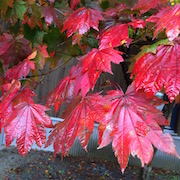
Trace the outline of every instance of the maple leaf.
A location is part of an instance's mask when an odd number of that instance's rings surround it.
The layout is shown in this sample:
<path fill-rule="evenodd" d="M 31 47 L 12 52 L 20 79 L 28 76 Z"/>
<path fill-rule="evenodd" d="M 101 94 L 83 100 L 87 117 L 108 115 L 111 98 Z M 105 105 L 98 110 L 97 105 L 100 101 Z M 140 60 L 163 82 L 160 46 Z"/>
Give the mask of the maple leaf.
<path fill-rule="evenodd" d="M 112 74 L 111 67 L 111 62 L 118 64 L 123 61 L 123 59 L 121 55 L 122 53 L 119 51 L 115 50 L 111 48 L 101 49 L 97 49 L 93 48 L 92 51 L 78 59 L 81 61 L 78 64 L 76 68 L 76 70 L 74 70 L 72 74 L 76 78 L 75 83 L 75 95 L 76 93 L 76 96 L 81 88 L 82 96 L 85 96 L 91 87 L 92 91 L 99 76 L 102 72 L 107 72 Z"/>
<path fill-rule="evenodd" d="M 121 170 L 123 173 L 127 165 L 130 153 L 134 156 L 137 155 L 137 157 L 141 159 L 142 165 L 147 164 L 150 162 L 153 156 L 153 149 L 152 144 L 157 148 L 165 152 L 179 157 L 175 149 L 175 145 L 171 136 L 163 133 L 157 122 L 157 118 L 158 120 L 160 115 L 163 120 L 164 118 L 162 112 L 158 110 L 155 106 L 162 103 L 161 99 L 159 103 L 157 98 L 151 99 L 146 99 L 146 94 L 142 91 L 136 92 L 134 85 L 135 84 L 131 84 L 128 88 L 125 95 L 122 90 L 114 90 L 107 92 L 107 94 L 104 98 L 110 100 L 111 109 L 106 117 L 106 129 L 104 131 L 106 134 L 101 135 L 101 139 L 100 146 L 101 148 L 108 144 L 112 139 L 112 146 L 114 150 L 117 157 L 121 167 Z M 156 138 L 153 137 L 156 136 Z"/>
<path fill-rule="evenodd" d="M 50 92 L 47 99 L 46 104 L 47 107 L 52 106 L 54 105 L 55 111 L 55 113 L 57 113 L 59 109 L 63 102 L 65 102 L 70 103 L 70 102 L 74 97 L 74 79 L 71 77 L 75 67 L 73 67 L 68 76 L 62 79 L 54 90 Z"/>
<path fill-rule="evenodd" d="M 75 11 L 65 20 L 64 25 L 62 31 L 63 33 L 66 29 L 67 31 L 67 36 L 69 37 L 74 33 L 75 33 L 77 30 L 79 34 L 83 34 L 87 32 L 90 28 L 91 27 L 96 30 L 99 31 L 98 26 L 100 20 L 104 20 L 103 16 L 102 16 L 100 11 L 93 9 L 90 8 L 88 9 L 84 7 L 83 7 L 81 8 L 80 8 Z"/>
<path fill-rule="evenodd" d="M 38 50 L 36 58 L 37 61 L 38 59 L 38 63 L 41 69 L 45 68 L 44 67 L 45 61 L 45 59 L 50 57 L 46 49 L 47 49 L 47 46 L 45 45 L 42 46 L 38 45 Z"/>
<path fill-rule="evenodd" d="M 177 5 L 173 7 L 169 7 L 163 8 L 155 15 L 150 16 L 148 19 L 146 19 L 147 22 L 151 22 L 156 23 L 155 26 L 156 28 L 154 32 L 153 38 L 155 38 L 157 36 L 158 32 L 163 30 L 166 29 L 165 32 L 167 36 L 170 41 L 174 40 L 179 34 L 180 32 L 180 4 Z"/>
<path fill-rule="evenodd" d="M 167 0 L 139 0 L 135 7 L 131 8 L 134 10 L 140 10 L 141 15 L 142 14 L 150 10 L 151 9 L 153 9 L 157 7 L 157 6 L 161 6 L 165 4 L 168 4 L 169 1 Z"/>
<path fill-rule="evenodd" d="M 80 2 L 80 0 L 71 0 L 70 3 L 70 7 L 74 10 L 76 7 Z"/>
<path fill-rule="evenodd" d="M 30 70 L 31 68 L 31 70 L 35 70 L 35 65 L 34 61 L 31 61 L 31 59 L 34 59 L 37 53 L 36 51 L 34 52 L 30 55 L 27 58 L 17 65 L 12 67 L 13 68 L 8 69 L 6 73 L 6 80 L 8 80 L 8 81 L 13 79 L 17 80 L 21 77 L 23 77 L 21 76 L 25 77 L 29 74 Z"/>
<path fill-rule="evenodd" d="M 3 88 L 5 91 L 2 97 L 1 96 L 0 108 L 0 116 L 3 121 L 3 123 L 7 121 L 11 115 L 14 110 L 14 106 L 18 104 L 18 103 L 27 102 L 28 100 L 27 96 L 28 97 L 34 97 L 35 95 L 33 91 L 32 91 L 28 88 L 22 88 L 23 90 L 20 89 L 21 85 L 21 83 L 17 80 L 12 80 L 11 83 L 4 84 L 3 87 Z"/>
<path fill-rule="evenodd" d="M 29 41 L 27 39 L 23 38 L 23 35 L 20 35 L 15 38 L 12 35 L 4 33 L 2 37 L 0 39 L 0 55 L 3 60 L 4 64 L 4 65 L 8 65 L 10 62 L 14 64 L 17 64 L 18 62 L 23 60 L 32 53 L 32 51 L 29 46 Z"/>
<path fill-rule="evenodd" d="M 47 6 L 48 7 L 44 7 L 42 13 L 43 17 L 45 17 L 45 21 L 47 25 L 48 26 L 52 24 L 54 22 L 59 29 L 61 30 L 63 19 L 64 21 L 64 13 L 59 10 L 58 9 L 53 7 Z"/>
<path fill-rule="evenodd" d="M 173 101 L 175 97 L 179 94 L 180 90 L 180 54 L 178 50 L 180 47 L 180 42 L 178 38 L 174 43 L 174 45 L 160 45 L 158 46 L 156 54 L 151 53 L 147 53 L 140 57 L 136 63 L 135 63 L 131 76 L 135 74 L 135 82 L 136 90 L 138 90 L 142 88 L 144 88 L 148 96 L 152 96 L 153 95 L 159 91 L 164 87 L 165 91 L 169 98 L 171 102 Z"/>
<path fill-rule="evenodd" d="M 132 26 L 136 29 L 137 28 L 144 28 L 146 26 L 146 22 L 144 20 L 138 19 L 132 19 L 131 18 L 132 22 L 129 22 L 128 25 Z"/>
<path fill-rule="evenodd" d="M 2 87 L 3 90 L 2 93 L 3 94 L 1 98 L 0 99 L 0 120 L 1 118 L 0 123 L 0 132 L 5 120 L 4 121 L 5 114 L 6 116 L 10 114 L 11 111 L 12 113 L 12 107 L 11 103 L 14 98 L 19 90 L 20 90 L 21 84 L 19 81 L 14 81 L 14 80 L 10 83 L 4 84 Z"/>
<path fill-rule="evenodd" d="M 41 9 L 36 5 L 38 4 L 33 4 L 29 9 L 29 14 L 31 15 L 24 14 L 24 18 L 22 22 L 23 24 L 27 23 L 30 27 L 32 29 L 34 29 L 36 25 L 41 29 L 43 29 L 43 26 L 41 18 Z"/>
<path fill-rule="evenodd" d="M 117 25 L 113 27 L 111 27 L 103 32 L 100 36 L 100 40 L 99 41 L 100 47 L 98 48 L 102 49 L 110 47 L 115 47 L 120 46 L 125 43 L 126 43 L 128 47 L 129 43 L 130 45 L 131 39 L 129 39 L 128 26 L 127 24 L 119 24 L 121 25 Z"/>
<path fill-rule="evenodd" d="M 127 5 L 123 3 L 119 4 L 116 4 L 115 8 L 109 8 L 103 13 L 108 17 L 114 17 L 119 16 L 119 12 L 120 13 L 125 9 L 127 8 Z"/>
<path fill-rule="evenodd" d="M 92 81 L 94 81 L 94 85 L 92 87 L 91 84 L 93 83 L 90 83 L 90 78 L 89 80 L 88 72 L 82 72 L 82 67 L 77 66 L 74 70 L 72 76 L 75 81 L 74 86 L 75 97 L 80 91 L 83 97 L 89 92 L 90 89 L 94 90 L 93 89 L 97 80 L 101 73 L 102 72 L 97 71 L 93 76 L 93 80 L 91 78 L 91 82 Z"/>
<path fill-rule="evenodd" d="M 16 15 L 18 19 L 19 18 L 21 20 L 23 20 L 24 15 L 27 9 L 26 4 L 23 0 L 16 0 L 13 5 L 13 9 L 15 14 L 15 17 Z"/>
<path fill-rule="evenodd" d="M 31 90 L 27 89 L 24 89 L 19 95 L 19 96 L 14 99 L 13 100 L 13 113 L 10 114 L 4 123 L 4 130 L 6 134 L 6 139 L 5 137 L 7 147 L 11 144 L 16 137 L 18 137 L 16 141 L 19 153 L 24 156 L 27 154 L 30 149 L 32 145 L 34 140 L 39 147 L 40 147 L 45 143 L 46 139 L 46 132 L 45 127 L 52 127 L 52 123 L 50 117 L 44 112 L 50 109 L 48 109 L 48 108 L 39 104 L 35 104 L 32 98 L 32 94 Z M 19 98 L 24 101 L 19 102 Z"/>
<path fill-rule="evenodd" d="M 9 6 L 10 7 L 12 8 L 13 6 L 14 0 L 1 0 L 0 3 L 0 11 L 1 9 L 4 14 L 5 14 Z"/>
<path fill-rule="evenodd" d="M 62 156 L 66 155 L 69 151 L 74 141 L 77 136 L 79 140 L 82 147 L 87 151 L 87 145 L 94 128 L 94 121 L 98 121 L 105 116 L 105 112 L 102 105 L 103 101 L 103 100 L 102 96 L 97 93 L 92 95 L 88 95 L 83 98 L 83 100 L 81 96 L 76 96 L 72 102 L 68 105 L 65 111 L 61 117 L 65 120 L 62 122 L 57 123 L 45 146 L 46 147 L 54 143 L 54 155 L 60 151 Z"/>

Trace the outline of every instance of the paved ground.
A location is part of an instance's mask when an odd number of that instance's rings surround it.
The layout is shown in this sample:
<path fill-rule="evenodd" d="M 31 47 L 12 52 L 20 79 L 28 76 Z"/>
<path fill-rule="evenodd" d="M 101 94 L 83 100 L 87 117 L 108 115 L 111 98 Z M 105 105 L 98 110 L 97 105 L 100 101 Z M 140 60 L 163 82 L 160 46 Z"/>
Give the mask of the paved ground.
<path fill-rule="evenodd" d="M 93 180 L 93 179 L 97 180 L 106 179 L 108 180 L 115 179 L 139 180 L 140 168 L 132 166 L 127 168 L 124 175 L 121 174 L 119 165 L 117 162 L 113 162 L 96 160 L 89 159 L 86 157 L 65 157 L 62 162 L 60 156 L 55 157 L 57 158 L 53 161 L 53 152 L 48 152 L 32 150 L 30 152 L 26 157 L 21 157 L 18 153 L 17 149 L 13 147 L 7 148 L 9 149 L 4 149 L 4 147 L 0 147 L 0 179 L 11 180 L 29 180 L 44 179 L 42 180 L 51 179 L 75 179 L 84 180 L 89 179 Z M 158 169 L 154 169 L 151 174 L 150 179 L 154 180 L 158 180 L 173 179 L 180 180 L 180 173 L 171 171 L 165 171 Z"/>

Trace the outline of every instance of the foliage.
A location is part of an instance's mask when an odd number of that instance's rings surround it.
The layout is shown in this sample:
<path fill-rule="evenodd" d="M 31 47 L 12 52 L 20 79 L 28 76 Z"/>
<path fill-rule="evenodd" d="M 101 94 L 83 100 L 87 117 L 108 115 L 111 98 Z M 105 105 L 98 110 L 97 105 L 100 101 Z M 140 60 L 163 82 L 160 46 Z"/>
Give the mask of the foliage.
<path fill-rule="evenodd" d="M 87 151 L 88 142 L 93 131 L 95 122 L 99 123 L 99 149 L 111 143 L 123 173 L 128 163 L 129 155 L 137 156 L 141 161 L 143 166 L 151 161 L 153 156 L 153 146 L 160 150 L 178 157 L 172 137 L 168 134 L 163 134 L 161 127 L 168 124 L 162 113 L 155 107 L 165 102 L 154 96 L 160 91 L 168 95 L 170 102 L 177 101 L 180 90 L 180 41 L 179 37 L 180 31 L 180 5 L 168 0 L 154 0 L 124 1 L 120 2 L 115 0 L 84 1 L 76 0 L 65 1 L 57 0 L 26 0 L 3 0 L 0 4 L 0 28 L 1 32 L 0 39 L 0 89 L 1 93 L 0 106 L 0 131 L 3 127 L 6 134 L 6 146 L 10 145 L 15 137 L 19 153 L 24 156 L 28 153 L 34 141 L 40 147 L 44 144 L 48 146 L 54 143 L 54 154 L 59 153 L 63 156 L 68 153 L 77 136 L 83 148 Z M 48 62 L 52 68 L 51 72 L 61 67 L 57 65 L 59 59 L 64 59 L 65 62 L 73 60 L 72 56 L 78 59 L 77 65 L 73 66 L 68 76 L 64 77 L 53 91 L 49 93 L 45 107 L 33 101 L 34 90 L 42 79 L 42 70 Z M 117 64 L 128 61 L 127 56 L 131 59 L 130 69 L 132 82 L 125 94 L 118 84 L 105 79 L 102 85 L 108 86 L 108 91 L 103 87 L 101 92 L 95 92 L 96 82 L 103 73 L 113 74 L 111 64 Z M 45 112 L 53 105 L 57 114 L 63 104 L 68 105 L 60 117 L 65 120 L 53 126 L 50 118 Z M 46 143 L 45 128 L 54 128 Z M 138 47 L 135 56 L 128 52 L 139 44 L 147 45 Z"/>

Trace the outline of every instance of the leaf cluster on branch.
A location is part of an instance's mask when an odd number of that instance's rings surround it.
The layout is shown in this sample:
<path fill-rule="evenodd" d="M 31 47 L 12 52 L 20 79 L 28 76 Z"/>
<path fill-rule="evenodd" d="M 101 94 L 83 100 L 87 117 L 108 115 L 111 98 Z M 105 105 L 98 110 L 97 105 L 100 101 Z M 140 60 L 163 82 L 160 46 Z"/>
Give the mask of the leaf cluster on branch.
<path fill-rule="evenodd" d="M 139 158 L 143 166 L 149 164 L 153 157 L 154 147 L 169 154 L 179 157 L 172 138 L 169 134 L 163 134 L 162 126 L 169 125 L 163 114 L 156 106 L 166 103 L 155 96 L 158 91 L 167 95 L 170 102 L 176 100 L 180 92 L 180 4 L 164 0 L 115 1 L 103 0 L 94 1 L 86 0 L 26 0 L 1 0 L 0 5 L 0 90 L 1 94 L 0 103 L 0 130 L 4 128 L 7 148 L 16 138 L 17 147 L 20 154 L 24 156 L 28 153 L 34 141 L 40 147 L 45 143 L 45 147 L 54 144 L 54 154 L 60 153 L 64 157 L 69 151 L 77 137 L 82 147 L 87 151 L 87 145 L 93 131 L 95 122 L 99 124 L 98 130 L 99 134 L 99 149 L 111 144 L 123 172 L 127 166 L 130 154 Z M 78 61 L 77 65 L 72 67 L 68 76 L 61 79 L 57 87 L 48 94 L 45 106 L 37 103 L 32 99 L 35 95 L 34 90 L 40 83 L 44 76 L 60 68 L 71 60 L 75 62 L 75 57 Z M 119 84 L 105 79 L 100 88 L 101 92 L 95 92 L 97 81 L 104 73 L 113 74 L 111 63 L 129 65 L 129 74 L 132 82 L 124 93 Z M 64 103 L 67 107 L 60 117 L 64 120 L 53 126 L 50 118 L 46 113 L 50 107 L 54 106 L 56 114 Z M 46 128 L 53 128 L 52 132 L 46 142 Z M 52 69 L 45 73 L 44 68 L 47 63 Z M 63 64 L 58 65 L 59 60 L 64 60 Z M 103 85 L 108 86 L 108 90 Z"/>

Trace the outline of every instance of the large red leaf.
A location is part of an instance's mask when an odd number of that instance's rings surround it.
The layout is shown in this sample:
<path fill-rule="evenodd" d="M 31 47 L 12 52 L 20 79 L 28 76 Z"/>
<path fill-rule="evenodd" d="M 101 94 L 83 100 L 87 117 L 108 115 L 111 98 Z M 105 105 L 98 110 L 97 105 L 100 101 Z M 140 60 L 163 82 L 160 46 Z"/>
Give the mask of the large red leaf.
<path fill-rule="evenodd" d="M 156 8 L 158 6 L 163 6 L 161 5 L 166 4 L 170 1 L 166 0 L 139 0 L 135 7 L 131 8 L 135 10 L 140 10 L 140 11 L 142 14 L 150 10 L 151 9 Z"/>
<path fill-rule="evenodd" d="M 75 68 L 74 66 L 68 76 L 62 79 L 57 86 L 53 91 L 49 93 L 46 104 L 49 107 L 54 105 L 55 111 L 55 113 L 57 113 L 59 109 L 63 102 L 67 102 L 70 103 L 70 102 L 74 97 L 74 79 L 70 76 L 72 76 L 72 70 L 73 72 Z"/>
<path fill-rule="evenodd" d="M 179 34 L 180 32 L 180 4 L 177 5 L 173 7 L 169 7 L 161 9 L 156 15 L 153 15 L 146 20 L 146 21 L 151 22 L 157 23 L 155 25 L 156 28 L 154 32 L 154 36 L 152 37 L 156 38 L 155 37 L 158 33 L 158 32 L 163 30 L 166 29 L 166 31 L 165 31 L 167 36 L 170 41 L 174 40 Z"/>
<path fill-rule="evenodd" d="M 180 44 L 178 39 L 174 44 L 173 46 L 169 45 L 160 45 L 158 46 L 156 54 L 150 53 L 148 53 L 139 58 L 139 59 L 135 64 L 131 75 L 135 75 L 135 85 L 137 90 L 143 88 L 144 88 L 150 97 L 159 91 L 164 87 L 165 91 L 169 98 L 171 102 L 173 101 L 175 97 L 179 94 L 180 88 L 180 52 L 179 54 Z"/>
<path fill-rule="evenodd" d="M 111 27 L 103 32 L 101 36 L 100 34 L 100 39 L 99 41 L 100 47 L 98 48 L 102 49 L 110 47 L 115 47 L 120 46 L 125 43 L 126 43 L 128 47 L 129 43 L 130 45 L 131 39 L 129 39 L 128 26 L 127 24 L 119 24 L 121 25 L 117 25 L 113 27 Z"/>
<path fill-rule="evenodd" d="M 90 88 L 93 90 L 96 82 L 99 76 L 102 72 L 107 72 L 112 74 L 111 67 L 111 62 L 118 64 L 123 61 L 123 59 L 121 55 L 122 53 L 119 51 L 115 50 L 111 48 L 107 48 L 105 49 L 92 49 L 92 51 L 78 59 L 80 60 L 80 61 L 77 66 L 76 69 L 77 70 L 72 73 L 76 78 L 75 87 L 75 94 L 77 94 L 81 88 L 82 95 L 85 96 L 87 92 L 88 92 Z"/>
<path fill-rule="evenodd" d="M 155 107 L 163 102 L 157 98 L 149 99 L 146 98 L 146 94 L 142 92 L 136 92 L 135 90 L 134 83 L 128 87 L 128 91 L 124 94 L 122 90 L 115 90 L 109 91 L 105 98 L 110 100 L 111 109 L 106 117 L 108 121 L 102 121 L 102 123 L 106 122 L 106 128 L 103 135 L 101 135 L 100 148 L 101 148 L 108 144 L 111 139 L 113 148 L 120 164 L 123 173 L 127 165 L 130 153 L 134 156 L 136 155 L 141 159 L 142 165 L 147 164 L 150 162 L 153 156 L 153 149 L 152 144 L 157 148 L 165 152 L 179 157 L 175 149 L 172 137 L 169 135 L 163 134 L 162 131 L 157 122 L 160 116 L 166 123 L 166 121 L 161 112 Z"/>
<path fill-rule="evenodd" d="M 20 90 L 21 84 L 19 81 L 14 81 L 14 79 L 11 83 L 5 84 L 4 83 L 2 90 L 3 88 L 2 94 L 3 92 L 3 96 L 0 99 L 0 132 L 5 120 L 5 117 L 8 117 L 12 111 L 13 107 L 12 109 L 12 100 L 17 96 L 17 92 Z"/>
<path fill-rule="evenodd" d="M 111 74 L 112 74 L 111 66 L 111 62 L 118 64 L 123 61 L 122 55 L 121 57 L 122 52 L 115 50 L 111 48 L 101 49 L 97 49 L 93 48 L 92 51 L 85 55 L 80 58 L 79 57 L 80 63 L 79 65 L 82 67 L 82 71 L 84 72 L 89 71 L 89 77 L 91 72 L 92 74 L 93 72 L 93 67 L 91 66 L 95 66 L 96 71 L 107 72 Z"/>
<path fill-rule="evenodd" d="M 20 35 L 15 38 L 12 35 L 4 33 L 2 37 L 0 39 L 0 56 L 3 60 L 5 65 L 8 65 L 10 62 L 14 64 L 17 64 L 18 62 L 23 60 L 32 53 L 32 51 L 29 46 L 29 41 L 24 38 L 23 39 L 23 35 Z"/>
<path fill-rule="evenodd" d="M 34 59 L 37 53 L 36 51 L 30 55 L 24 60 L 17 65 L 18 66 L 13 66 L 12 68 L 8 69 L 8 71 L 6 73 L 6 80 L 8 80 L 8 81 L 13 79 L 17 80 L 21 77 L 23 77 L 21 76 L 25 77 L 29 74 L 30 70 L 31 68 L 31 70 L 35 70 L 35 65 L 34 61 L 31 61 L 31 59 Z"/>
<path fill-rule="evenodd" d="M 48 110 L 48 108 L 39 104 L 34 104 L 34 102 L 31 96 L 32 92 L 28 89 L 24 89 L 26 90 L 21 91 L 20 96 L 25 96 L 21 99 L 25 100 L 21 102 L 16 102 L 19 101 L 19 97 L 17 97 L 10 103 L 13 103 L 13 111 L 9 112 L 11 113 L 8 117 L 4 123 L 4 130 L 6 134 L 6 139 L 5 137 L 7 147 L 11 144 L 16 137 L 18 137 L 16 141 L 19 153 L 24 156 L 27 154 L 31 147 L 33 143 L 34 140 L 40 148 L 45 142 L 46 140 L 46 132 L 45 127 L 52 127 L 52 123 L 50 117 L 44 112 Z"/>
<path fill-rule="evenodd" d="M 75 33 L 77 30 L 79 34 L 83 34 L 87 32 L 90 28 L 91 27 L 96 30 L 99 31 L 98 27 L 99 23 L 99 20 L 104 20 L 103 16 L 102 16 L 100 11 L 93 9 L 87 9 L 84 7 L 82 7 L 73 12 L 66 20 L 63 27 L 62 32 L 66 30 L 67 30 L 67 36 L 69 37 L 74 33 Z"/>
<path fill-rule="evenodd" d="M 100 119 L 104 118 L 105 114 L 106 114 L 104 108 L 103 110 L 102 102 L 103 104 L 103 99 L 99 94 L 95 94 L 93 95 L 89 95 L 83 98 L 83 100 L 81 96 L 76 96 L 74 100 L 68 105 L 65 111 L 61 117 L 65 120 L 62 122 L 60 122 L 55 125 L 55 127 L 46 144 L 46 147 L 54 143 L 54 150 L 55 156 L 60 150 L 62 156 L 66 155 L 69 151 L 76 137 L 78 137 L 79 141 L 83 148 L 87 151 L 87 145 L 94 128 L 94 121 L 100 121 Z"/>
<path fill-rule="evenodd" d="M 53 7 L 49 6 L 45 7 L 44 6 L 42 13 L 43 17 L 45 17 L 45 21 L 47 25 L 48 26 L 52 24 L 54 22 L 59 29 L 61 30 L 62 25 L 64 18 L 64 13 L 61 11 Z"/>

